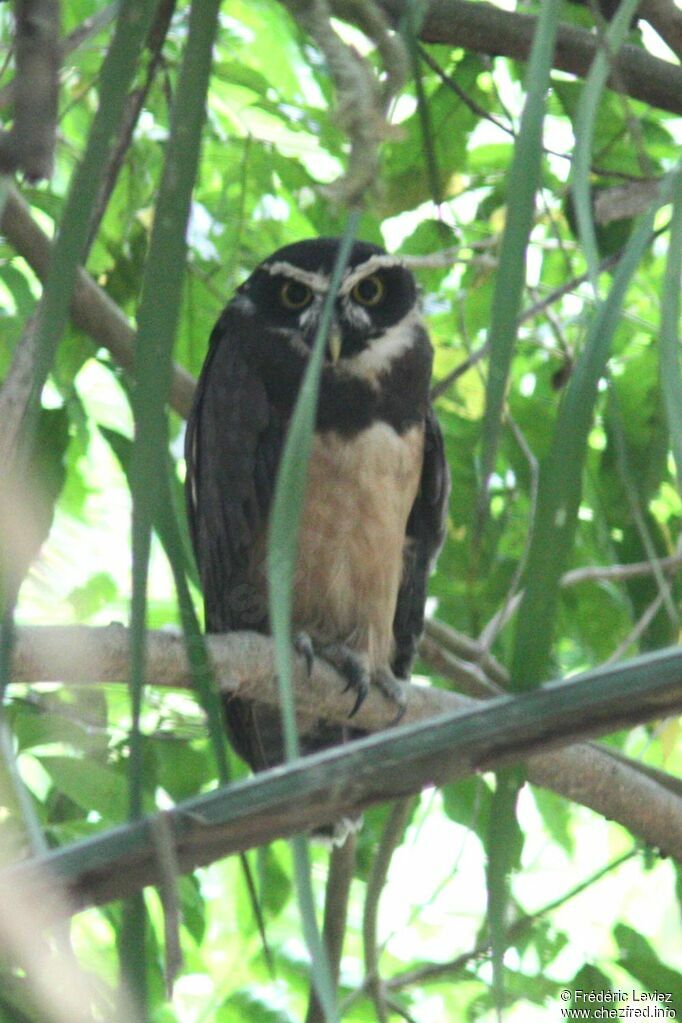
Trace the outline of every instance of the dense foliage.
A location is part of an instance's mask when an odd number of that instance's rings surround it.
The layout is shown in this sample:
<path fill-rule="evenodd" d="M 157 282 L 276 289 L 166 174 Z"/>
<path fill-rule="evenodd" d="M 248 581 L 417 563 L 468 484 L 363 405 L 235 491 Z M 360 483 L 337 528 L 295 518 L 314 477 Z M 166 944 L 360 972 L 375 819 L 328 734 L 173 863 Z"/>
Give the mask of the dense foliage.
<path fill-rule="evenodd" d="M 412 50 L 417 71 L 393 106 L 378 182 L 365 199 L 357 234 L 412 259 L 436 353 L 434 379 L 453 483 L 448 536 L 431 588 L 430 614 L 483 645 L 507 669 L 519 655 L 513 598 L 522 588 L 539 502 L 553 498 L 539 480 L 548 462 L 562 475 L 559 411 L 622 253 L 652 199 L 646 187 L 672 170 L 679 158 L 680 124 L 674 115 L 607 89 L 597 100 L 588 182 L 600 267 L 591 283 L 576 214 L 581 192 L 570 190 L 575 130 L 586 85 L 561 71 L 551 74 L 520 321 L 497 441 L 487 514 L 481 513 L 481 443 L 488 367 L 485 346 L 514 179 L 510 174 L 526 93 L 523 63 L 439 44 Z M 201 156 L 187 233 L 188 253 L 173 360 L 197 375 L 209 333 L 228 296 L 262 258 L 290 240 L 342 233 L 347 215 L 320 187 L 339 177 L 349 150 L 326 64 L 307 34 L 277 0 L 233 0 L 221 9 Z M 668 308 L 669 202 L 658 210 L 622 304 L 589 426 L 574 544 L 563 570 L 646 562 L 640 574 L 588 572 L 561 585 L 546 680 L 675 644 L 679 635 L 682 508 L 672 453 L 678 436 L 666 413 L 660 370 L 661 311 Z M 557 1019 L 576 991 L 671 992 L 671 1007 L 682 1013 L 680 868 L 617 824 L 541 788 L 525 786 L 505 836 L 511 865 L 505 1021 Z M 130 619 L 130 502 L 126 438 L 132 437 L 131 379 L 108 350 L 69 323 L 45 388 L 32 462 L 48 509 L 58 493 L 52 527 L 20 593 L 17 623 L 105 623 Z M 379 913 L 380 966 L 390 1018 L 430 1021 L 495 1018 L 486 922 L 486 848 L 494 806 L 495 775 L 485 774 L 416 796 L 396 843 Z M 241 864 L 235 856 L 178 880 L 182 964 L 170 1001 L 166 995 L 164 917 L 157 893 L 147 888 L 146 976 L 151 1020 L 281 1023 L 303 1019 L 311 974 L 293 885 L 290 847 L 282 840 L 249 854 L 273 964 L 265 955 Z M 20 771 L 48 846 L 70 843 L 127 820 L 130 701 L 123 685 L 10 687 L 5 705 Z M 86 269 L 132 323 L 137 314 L 190 10 L 180 1 L 163 38 L 149 41 L 132 83 L 142 102 L 87 257 Z M 209 789 L 218 779 L 201 707 L 188 693 L 149 687 L 141 716 L 142 805 L 146 812 Z M 37 223 L 52 235 L 94 120 L 102 63 L 114 29 L 103 16 L 63 56 L 55 172 L 48 182 L 19 186 Z M 354 1023 L 377 1019 L 375 1001 L 364 983 L 363 916 L 371 870 L 390 807 L 369 811 L 361 833 L 341 973 L 341 1019 Z M 0 380 L 7 375 L 42 290 L 38 278 L 9 236 L 0 241 Z M 78 914 L 70 926 L 75 955 L 101 982 L 100 1013 L 116 987 L 123 912 L 117 903 Z M 682 767 L 679 721 L 672 720 L 608 736 L 608 748 L 673 777 Z M 154 537 L 147 608 L 150 628 L 178 626 L 178 601 L 166 555 Z M 0 1020 L 46 1019 L 33 1005 L 21 966 L 6 956 L 0 964 Z M 0 842 L 24 848 L 23 816 L 0 778 Z M 102 0 L 67 0 L 62 9 L 65 37 L 108 9 Z M 170 446 L 179 508 L 183 421 L 172 412 Z M 381 60 L 358 28 L 336 22 L 339 33 L 379 68 Z M 327 851 L 312 846 L 314 894 L 322 907 Z M 593 30 L 595 14 L 586 7 L 564 4 L 563 20 Z M 0 78 L 0 117 L 11 123 L 10 60 Z M 417 670 L 435 686 L 452 685 L 426 656 Z M 659 45 L 641 22 L 627 36 L 636 47 Z M 11 14 L 0 4 L 0 36 L 11 38 Z M 246 770 L 231 754 L 233 777 Z"/>

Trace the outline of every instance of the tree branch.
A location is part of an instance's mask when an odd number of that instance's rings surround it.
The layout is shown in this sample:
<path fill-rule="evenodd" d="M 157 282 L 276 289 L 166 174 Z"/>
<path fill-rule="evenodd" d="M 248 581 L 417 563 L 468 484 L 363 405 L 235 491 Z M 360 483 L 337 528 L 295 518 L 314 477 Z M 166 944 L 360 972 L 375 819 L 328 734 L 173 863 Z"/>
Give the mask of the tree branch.
<path fill-rule="evenodd" d="M 13 126 L 10 131 L 0 133 L 0 173 L 11 173 L 16 170 L 23 171 L 31 181 L 49 177 L 52 172 L 57 114 L 59 61 L 61 55 L 59 43 L 60 11 L 58 0 L 20 0 L 16 4 L 15 105 Z"/>
<path fill-rule="evenodd" d="M 500 55 L 524 61 L 528 57 L 537 19 L 533 16 L 505 11 L 491 4 L 466 0 L 431 0 L 423 20 L 420 37 L 424 43 L 441 43 L 495 56 Z M 607 83 L 616 91 L 624 91 L 634 98 L 675 114 L 682 114 L 682 68 L 653 56 L 632 45 L 624 45 L 616 56 L 612 74 Z M 586 30 L 563 24 L 559 29 L 553 67 L 583 77 L 587 74 L 599 46 L 598 38 Z M 396 24 L 405 7 L 405 0 L 381 0 L 381 4 Z"/>
<path fill-rule="evenodd" d="M 682 59 L 682 12 L 673 0 L 642 0 L 638 13 L 650 24 L 681 61 Z"/>
<path fill-rule="evenodd" d="M 92 279 L 82 267 L 78 271 L 71 309 L 72 321 L 99 345 L 108 349 L 118 364 L 127 371 L 132 372 L 135 331 L 117 305 Z M 42 282 L 46 279 L 52 246 L 49 239 L 32 217 L 27 203 L 14 188 L 10 188 L 4 210 L 0 219 L 0 229 L 12 246 L 27 262 Z M 185 419 L 191 406 L 195 383 L 190 373 L 176 365 L 173 371 L 170 404 Z"/>
<path fill-rule="evenodd" d="M 80 48 L 85 42 L 106 28 L 116 15 L 118 6 L 118 2 L 112 2 L 106 7 L 87 18 L 76 27 L 62 42 L 60 49 L 62 61 L 64 57 Z M 0 90 L 0 110 L 8 106 L 13 100 L 16 93 L 17 75 Z"/>
<path fill-rule="evenodd" d="M 682 553 L 677 553 L 663 558 L 625 564 L 616 564 L 609 566 L 586 566 L 567 571 L 560 579 L 560 587 L 567 588 L 586 582 L 625 582 L 631 579 L 650 576 L 659 573 L 674 574 L 682 567 Z M 497 612 L 484 628 L 476 645 L 485 651 L 489 645 L 489 636 L 494 637 L 516 612 L 523 596 L 523 590 L 515 595 L 511 601 Z M 637 638 L 629 637 L 625 649 Z"/>
<path fill-rule="evenodd" d="M 407 686 L 407 710 L 399 729 L 309 758 L 181 805 L 170 814 L 181 870 L 189 870 L 224 856 L 362 809 L 504 761 L 527 759 L 528 780 L 587 806 L 630 829 L 636 836 L 682 862 L 682 805 L 677 792 L 599 747 L 584 743 L 550 752 L 537 752 L 542 746 L 567 744 L 569 739 L 668 714 L 682 706 L 682 652 L 665 651 L 518 697 L 499 697 L 487 704 L 429 687 Z M 60 680 L 77 682 L 114 681 L 126 678 L 128 632 L 123 626 L 97 627 L 19 627 L 14 676 L 16 681 Z M 159 878 L 146 823 L 120 828 L 51 854 L 49 860 L 66 881 L 79 906 L 119 898 Z M 252 632 L 207 637 L 221 690 L 277 704 L 278 694 L 271 639 Z M 303 658 L 296 658 L 296 703 L 330 720 L 346 721 L 351 701 L 338 674 L 318 659 L 309 678 Z M 164 632 L 149 632 L 149 674 L 167 686 L 187 688 L 191 683 L 182 639 Z M 354 720 L 358 727 L 368 731 L 391 727 L 395 712 L 380 693 L 372 690 Z M 551 723 L 539 711 L 551 709 Z"/>
<path fill-rule="evenodd" d="M 330 854 L 329 869 L 326 888 L 323 933 L 324 942 L 330 966 L 334 988 L 338 987 L 340 965 L 346 928 L 348 905 L 356 858 L 357 840 L 357 832 L 350 831 L 343 845 L 333 847 Z M 311 984 L 305 1023 L 325 1023 L 324 1011 L 317 997 L 313 984 Z"/>
<path fill-rule="evenodd" d="M 367 884 L 363 918 L 363 939 L 365 970 L 364 986 L 372 998 L 379 1023 L 388 1023 L 388 1017 L 384 985 L 379 969 L 378 924 L 379 903 L 386 883 L 393 854 L 402 840 L 406 827 L 415 805 L 415 798 L 404 798 L 394 803 L 383 830 L 380 841 L 373 860 Z"/>

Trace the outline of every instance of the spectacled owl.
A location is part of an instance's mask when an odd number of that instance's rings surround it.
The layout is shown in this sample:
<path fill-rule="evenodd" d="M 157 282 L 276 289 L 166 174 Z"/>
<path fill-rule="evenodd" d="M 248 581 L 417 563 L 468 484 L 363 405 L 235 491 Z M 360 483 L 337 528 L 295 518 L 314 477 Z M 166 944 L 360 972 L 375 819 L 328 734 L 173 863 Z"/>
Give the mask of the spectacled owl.
<path fill-rule="evenodd" d="M 421 318 L 416 281 L 400 260 L 371 243 L 354 243 L 335 302 L 321 377 L 307 488 L 304 496 L 293 591 L 293 629 L 308 655 L 325 658 L 339 670 L 355 693 L 353 714 L 374 684 L 401 706 L 403 680 L 408 678 L 423 625 L 427 579 L 443 541 L 449 482 L 442 437 L 428 397 L 433 351 Z M 286 432 L 317 331 L 340 240 L 321 237 L 285 246 L 260 264 L 227 304 L 212 333 L 186 433 L 187 497 L 191 533 L 203 587 L 207 632 L 215 633 L 245 629 L 269 633 L 266 557 L 268 522 Z M 255 771 L 280 763 L 284 757 L 280 710 L 257 702 L 226 696 L 225 715 L 232 744 Z M 298 720 L 302 751 L 308 753 L 341 742 L 350 730 L 299 710 Z"/>

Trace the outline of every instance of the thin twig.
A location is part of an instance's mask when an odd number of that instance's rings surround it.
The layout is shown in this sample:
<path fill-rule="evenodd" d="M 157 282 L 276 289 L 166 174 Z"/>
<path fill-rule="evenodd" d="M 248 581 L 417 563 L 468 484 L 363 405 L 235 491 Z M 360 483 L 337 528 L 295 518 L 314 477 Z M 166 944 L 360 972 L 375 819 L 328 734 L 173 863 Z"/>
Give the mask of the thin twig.
<path fill-rule="evenodd" d="M 82 259 L 83 264 L 87 264 L 87 255 L 97 234 L 115 186 L 126 155 L 131 144 L 134 131 L 161 62 L 163 47 L 175 9 L 177 0 L 161 0 L 154 19 L 149 29 L 145 45 L 148 52 L 147 66 L 144 81 L 141 86 L 129 94 L 116 141 L 111 150 L 98 194 L 93 207 L 88 237 Z"/>
<path fill-rule="evenodd" d="M 655 570 L 653 561 L 641 561 L 627 564 L 617 564 L 609 566 L 589 566 L 573 569 L 565 573 L 561 580 L 561 585 L 566 588 L 588 581 L 611 581 L 620 582 L 652 575 Z M 682 567 L 682 552 L 656 560 L 657 565 L 661 572 L 675 572 Z"/>
<path fill-rule="evenodd" d="M 179 930 L 181 919 L 181 914 L 177 884 L 181 873 L 177 859 L 171 828 L 166 814 L 161 813 L 151 819 L 150 828 L 156 854 L 160 877 L 158 888 L 164 916 L 165 960 L 164 973 L 167 999 L 171 1000 L 175 980 L 183 965 L 183 957 L 180 942 Z"/>
<path fill-rule="evenodd" d="M 392 856 L 402 839 L 406 825 L 415 805 L 415 797 L 409 797 L 395 802 L 392 807 L 381 836 L 380 842 L 373 861 L 367 885 L 363 917 L 363 943 L 366 980 L 365 984 L 374 1004 L 379 1023 L 389 1023 L 383 983 L 380 976 L 377 931 L 379 903 L 387 878 Z"/>
<path fill-rule="evenodd" d="M 662 607 L 665 599 L 663 591 L 659 591 L 642 614 L 626 637 L 604 662 L 606 664 L 615 663 L 625 657 L 629 650 L 638 643 Z"/>
<path fill-rule="evenodd" d="M 629 851 L 618 857 L 560 896 L 540 908 L 521 917 L 510 925 L 507 934 L 508 943 L 512 944 L 530 930 L 536 922 L 551 913 L 579 895 L 603 878 L 639 854 L 639 848 L 633 847 Z M 467 967 L 472 962 L 476 961 L 489 954 L 490 950 L 489 942 L 484 940 L 477 943 L 473 948 L 449 961 L 440 963 L 431 963 L 407 970 L 390 978 L 386 983 L 388 990 L 399 990 L 418 984 L 440 980 L 444 977 L 456 974 Z"/>
<path fill-rule="evenodd" d="M 660 559 L 655 558 L 650 561 L 642 561 L 629 564 L 617 564 L 609 566 L 588 566 L 569 570 L 561 577 L 560 584 L 561 588 L 567 588 L 587 582 L 611 582 L 616 583 L 625 582 L 631 579 L 655 575 L 659 572 L 664 573 L 676 573 L 682 566 L 682 553 L 677 553 Z M 516 611 L 523 596 L 523 590 L 504 608 L 504 613 L 498 611 L 484 628 L 483 633 L 493 630 L 497 633 L 511 618 Z"/>
<path fill-rule="evenodd" d="M 456 630 L 439 619 L 431 619 L 426 622 L 425 631 L 425 637 L 437 642 L 456 657 L 470 663 L 471 666 L 478 666 L 491 682 L 495 684 L 495 692 L 509 685 L 509 676 L 507 670 L 501 665 L 497 659 L 476 640 Z"/>
<path fill-rule="evenodd" d="M 539 478 L 539 465 L 522 432 L 508 411 L 506 418 L 516 441 L 527 463 L 530 480 L 530 501 L 529 520 L 530 526 L 527 532 L 522 553 L 516 566 L 507 595 L 500 611 L 500 619 L 502 620 L 507 609 L 512 603 L 517 595 L 517 591 L 526 568 L 533 532 L 533 525 L 536 513 Z M 479 643 L 486 652 L 491 649 L 499 630 L 497 624 L 490 623 L 477 639 Z"/>
<path fill-rule="evenodd" d="M 334 989 L 338 986 L 341 957 L 345 934 L 350 891 L 355 865 L 357 842 L 357 833 L 351 830 L 342 846 L 334 846 L 331 852 L 326 888 L 323 933 L 323 938 L 328 958 Z M 308 1009 L 304 1023 L 325 1023 L 324 1011 L 311 984 Z"/>
<path fill-rule="evenodd" d="M 445 85 L 454 92 L 471 111 L 478 117 L 488 121 L 511 137 L 516 139 L 516 133 L 512 124 L 505 124 L 493 115 L 466 93 L 451 75 L 445 72 L 438 62 L 424 46 L 420 45 L 418 49 L 420 57 L 438 76 Z"/>

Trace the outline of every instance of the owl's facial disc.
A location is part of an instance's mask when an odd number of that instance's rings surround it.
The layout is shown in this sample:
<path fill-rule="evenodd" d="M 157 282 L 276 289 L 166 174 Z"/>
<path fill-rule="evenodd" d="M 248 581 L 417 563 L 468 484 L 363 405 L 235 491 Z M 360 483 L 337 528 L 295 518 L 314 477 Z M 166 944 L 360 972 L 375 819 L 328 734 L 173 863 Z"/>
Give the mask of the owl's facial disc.
<path fill-rule="evenodd" d="M 404 326 L 409 333 L 418 316 L 416 284 L 411 274 L 398 259 L 363 243 L 362 258 L 352 260 L 343 277 L 336 300 L 327 343 L 326 362 L 348 371 L 364 375 L 363 367 L 369 357 L 374 371 L 381 368 L 377 362 L 390 362 L 393 345 L 384 344 L 387 334 L 393 335 Z M 261 265 L 241 290 L 250 300 L 270 334 L 281 339 L 302 355 L 308 355 L 316 338 L 331 276 L 331 267 L 313 262 L 312 258 L 301 259 L 302 265 L 284 258 L 276 258 Z M 316 246 L 311 242 L 311 250 L 306 246 L 306 254 L 309 258 Z"/>

